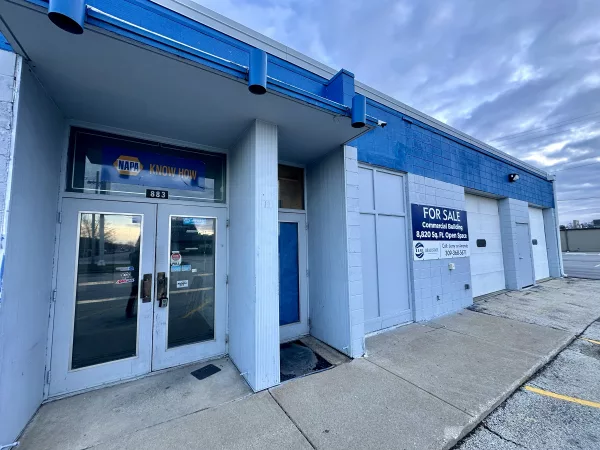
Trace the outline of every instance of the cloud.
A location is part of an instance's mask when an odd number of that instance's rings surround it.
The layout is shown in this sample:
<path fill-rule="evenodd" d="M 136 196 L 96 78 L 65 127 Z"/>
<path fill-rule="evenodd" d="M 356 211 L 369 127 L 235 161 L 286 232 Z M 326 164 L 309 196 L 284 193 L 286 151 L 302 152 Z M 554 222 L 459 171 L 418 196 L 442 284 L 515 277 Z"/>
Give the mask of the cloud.
<path fill-rule="evenodd" d="M 584 221 L 600 217 L 600 164 L 590 165 L 600 153 L 600 2 L 588 0 L 510 0 L 502 2 L 459 0 L 444 3 L 437 0 L 321 1 L 309 0 L 197 0 L 202 4 L 239 22 L 335 68 L 345 68 L 355 73 L 358 79 L 412 106 L 530 163 L 556 172 L 558 197 L 562 199 L 597 198 L 559 202 L 561 222 L 577 219 Z"/>

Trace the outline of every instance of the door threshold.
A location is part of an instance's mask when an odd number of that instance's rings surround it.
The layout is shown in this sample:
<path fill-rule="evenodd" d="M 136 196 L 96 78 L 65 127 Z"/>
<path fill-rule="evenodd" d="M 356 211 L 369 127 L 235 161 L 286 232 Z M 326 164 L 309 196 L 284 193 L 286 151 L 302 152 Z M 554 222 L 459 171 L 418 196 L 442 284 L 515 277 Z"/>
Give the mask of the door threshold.
<path fill-rule="evenodd" d="M 66 398 L 106 388 L 131 382 L 153 376 L 162 374 L 189 366 L 191 366 L 220 359 L 229 356 L 225 352 L 224 354 L 216 355 L 188 363 L 174 366 L 167 368 L 154 371 L 141 375 L 129 378 L 126 378 L 119 380 L 75 391 L 47 397 L 42 401 L 42 405 Z"/>
<path fill-rule="evenodd" d="M 284 344 L 298 340 L 302 340 L 302 339 L 307 337 L 311 335 L 308 333 L 303 333 L 305 334 L 300 334 L 296 336 L 290 337 L 283 339 L 280 341 L 280 345 Z"/>

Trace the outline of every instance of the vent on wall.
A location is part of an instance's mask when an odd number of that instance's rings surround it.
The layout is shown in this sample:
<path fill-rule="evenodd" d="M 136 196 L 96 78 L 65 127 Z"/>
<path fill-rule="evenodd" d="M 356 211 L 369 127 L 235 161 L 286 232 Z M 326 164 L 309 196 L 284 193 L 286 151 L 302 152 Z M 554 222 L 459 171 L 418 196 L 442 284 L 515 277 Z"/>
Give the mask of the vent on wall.
<path fill-rule="evenodd" d="M 486 247 L 487 244 L 485 239 L 477 239 L 476 243 L 477 247 Z"/>

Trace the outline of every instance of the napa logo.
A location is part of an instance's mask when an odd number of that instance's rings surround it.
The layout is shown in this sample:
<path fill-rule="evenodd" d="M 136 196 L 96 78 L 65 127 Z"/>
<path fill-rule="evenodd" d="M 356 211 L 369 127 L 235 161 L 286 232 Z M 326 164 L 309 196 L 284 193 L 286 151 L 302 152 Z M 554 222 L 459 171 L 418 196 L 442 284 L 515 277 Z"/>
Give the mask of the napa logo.
<path fill-rule="evenodd" d="M 143 170 L 143 166 L 137 157 L 121 155 L 113 164 L 117 171 L 120 175 L 135 176 L 139 174 Z"/>

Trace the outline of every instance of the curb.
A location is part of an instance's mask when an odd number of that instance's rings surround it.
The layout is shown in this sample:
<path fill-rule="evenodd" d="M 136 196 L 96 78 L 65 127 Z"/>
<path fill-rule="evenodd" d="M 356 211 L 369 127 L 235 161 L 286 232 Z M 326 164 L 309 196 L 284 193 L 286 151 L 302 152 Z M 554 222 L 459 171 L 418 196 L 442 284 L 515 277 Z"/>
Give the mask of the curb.
<path fill-rule="evenodd" d="M 584 333 L 592 324 L 600 319 L 600 316 L 586 325 L 580 333 L 571 336 L 567 338 L 557 347 L 545 356 L 507 389 L 501 396 L 496 399 L 492 405 L 483 412 L 474 418 L 469 424 L 464 427 L 456 438 L 449 441 L 441 448 L 444 450 L 449 450 L 453 448 L 473 431 L 489 415 L 510 397 L 538 372 L 551 362 L 565 349 L 569 346 Z"/>

